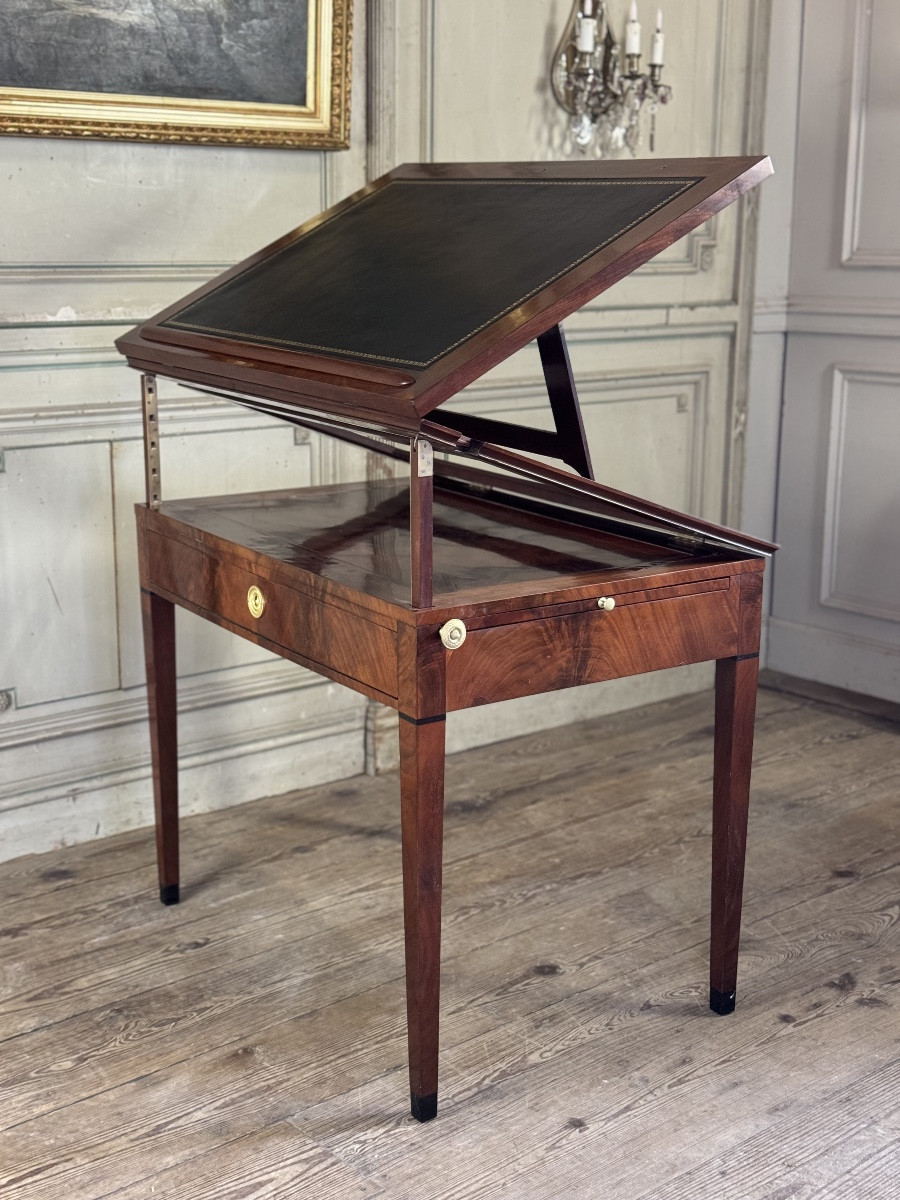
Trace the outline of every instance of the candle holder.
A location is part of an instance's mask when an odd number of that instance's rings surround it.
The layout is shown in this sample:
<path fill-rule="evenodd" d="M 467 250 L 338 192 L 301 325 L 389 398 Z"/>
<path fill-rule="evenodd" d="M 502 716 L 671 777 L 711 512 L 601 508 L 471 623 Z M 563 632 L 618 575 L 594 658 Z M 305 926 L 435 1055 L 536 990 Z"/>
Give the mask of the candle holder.
<path fill-rule="evenodd" d="M 650 149 L 655 150 L 655 118 L 660 104 L 666 104 L 672 99 L 672 89 L 661 82 L 662 62 L 651 62 L 648 73 L 640 72 L 641 55 L 628 47 L 625 72 L 620 67 L 620 46 L 610 26 L 605 0 L 574 0 L 571 12 L 552 60 L 551 85 L 554 98 L 569 115 L 572 141 L 584 155 L 591 152 L 597 157 L 610 157 L 626 149 L 635 155 L 642 142 L 641 118 L 645 110 L 651 116 Z M 657 29 L 660 48 L 663 39 Z"/>

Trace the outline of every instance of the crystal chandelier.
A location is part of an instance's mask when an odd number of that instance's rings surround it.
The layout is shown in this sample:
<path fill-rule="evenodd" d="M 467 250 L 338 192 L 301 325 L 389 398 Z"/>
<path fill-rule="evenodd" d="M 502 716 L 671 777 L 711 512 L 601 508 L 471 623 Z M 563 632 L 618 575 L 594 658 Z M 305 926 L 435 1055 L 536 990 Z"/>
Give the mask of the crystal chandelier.
<path fill-rule="evenodd" d="M 651 118 L 650 149 L 654 149 L 656 112 L 660 103 L 669 103 L 672 88 L 661 83 L 664 41 L 661 9 L 657 15 L 656 29 L 651 38 L 648 75 L 641 73 L 641 27 L 638 21 L 637 0 L 632 0 L 625 32 L 625 69 L 620 63 L 620 46 L 611 29 L 605 0 L 574 0 L 571 13 L 553 57 L 551 79 L 554 97 L 570 116 L 570 130 L 575 145 L 584 153 L 592 152 L 598 157 L 610 156 L 625 148 L 635 154 L 641 142 L 641 114 L 646 105 Z"/>

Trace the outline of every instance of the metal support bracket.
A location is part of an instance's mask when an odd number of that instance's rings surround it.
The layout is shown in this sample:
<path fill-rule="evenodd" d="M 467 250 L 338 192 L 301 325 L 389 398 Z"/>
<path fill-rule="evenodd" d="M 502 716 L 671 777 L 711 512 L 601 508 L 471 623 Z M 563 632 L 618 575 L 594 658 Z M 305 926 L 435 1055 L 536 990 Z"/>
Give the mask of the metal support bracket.
<path fill-rule="evenodd" d="M 433 446 L 427 438 L 418 436 L 413 439 L 410 449 L 410 589 L 411 603 L 414 608 L 431 608 L 433 596 L 433 487 L 434 459 Z"/>
<path fill-rule="evenodd" d="M 417 474 L 418 478 L 434 476 L 434 455 L 432 443 L 424 437 L 419 436 L 414 441 L 414 447 L 417 457 Z"/>
<path fill-rule="evenodd" d="M 153 374 L 143 374 L 141 378 L 143 429 L 146 485 L 146 499 L 148 507 L 152 509 L 159 509 L 161 504 L 161 480 L 158 419 L 158 402 L 156 378 Z"/>

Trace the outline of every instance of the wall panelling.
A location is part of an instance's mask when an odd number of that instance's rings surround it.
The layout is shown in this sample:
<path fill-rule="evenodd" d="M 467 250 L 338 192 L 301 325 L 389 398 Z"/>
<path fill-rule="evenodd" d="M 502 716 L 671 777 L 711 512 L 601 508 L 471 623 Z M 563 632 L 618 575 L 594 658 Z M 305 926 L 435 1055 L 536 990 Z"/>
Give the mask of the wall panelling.
<path fill-rule="evenodd" d="M 549 57 L 567 13 L 569 0 L 358 0 L 356 7 L 352 148 L 342 153 L 5 139 L 0 246 L 0 605 L 0 835 L 3 855 L 27 852 L 149 823 L 151 811 L 131 510 L 141 487 L 137 380 L 111 348 L 119 332 L 400 161 L 423 159 L 536 159 L 565 152 L 565 123 L 546 91 Z M 736 519 L 739 504 L 751 307 L 753 203 L 744 203 L 719 216 L 566 324 L 597 468 L 611 483 L 717 519 Z M 183 614 L 179 666 L 185 808 L 192 812 L 392 763 L 396 737 L 391 714 Z M 735 154 L 759 150 L 767 0 L 681 0 L 667 11 L 667 74 L 676 98 L 658 117 L 656 155 Z M 164 495 L 313 482 L 385 470 L 372 458 L 175 388 L 162 388 Z M 525 701 L 453 719 L 449 736 L 452 749 L 705 686 L 709 672 L 689 669 Z M 479 383 L 459 404 L 547 421 L 536 353 L 525 351 Z M 610 8 L 623 26 L 628 0 L 611 0 Z"/>
<path fill-rule="evenodd" d="M 894 64 L 900 31 L 900 12 L 891 0 L 825 0 L 803 11 L 794 217 L 786 311 L 786 343 L 777 536 L 783 547 L 776 562 L 769 641 L 769 665 L 781 672 L 900 702 L 900 572 L 900 492 L 897 485 L 897 448 L 900 443 L 900 361 L 895 344 L 900 330 L 900 259 L 894 190 L 900 181 L 900 97 Z"/>

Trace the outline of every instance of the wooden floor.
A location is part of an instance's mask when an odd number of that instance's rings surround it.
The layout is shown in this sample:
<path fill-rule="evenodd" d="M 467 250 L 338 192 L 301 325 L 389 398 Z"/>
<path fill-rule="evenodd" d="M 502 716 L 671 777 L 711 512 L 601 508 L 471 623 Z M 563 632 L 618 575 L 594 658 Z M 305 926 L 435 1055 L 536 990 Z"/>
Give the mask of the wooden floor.
<path fill-rule="evenodd" d="M 441 1104 L 437 1121 L 421 1127 L 407 1116 L 397 778 L 361 778 L 184 822 L 184 903 L 168 910 L 157 903 L 151 834 L 144 831 L 0 867 L 1 1006 L 0 1193 L 4 1200 L 302 1198 L 705 1200 L 895 1200 L 900 1194 L 900 871 L 898 867 L 899 725 L 766 691 L 760 706 L 738 1011 L 722 1019 L 705 1007 L 712 697 L 692 697 L 459 755 L 448 764 Z"/>

